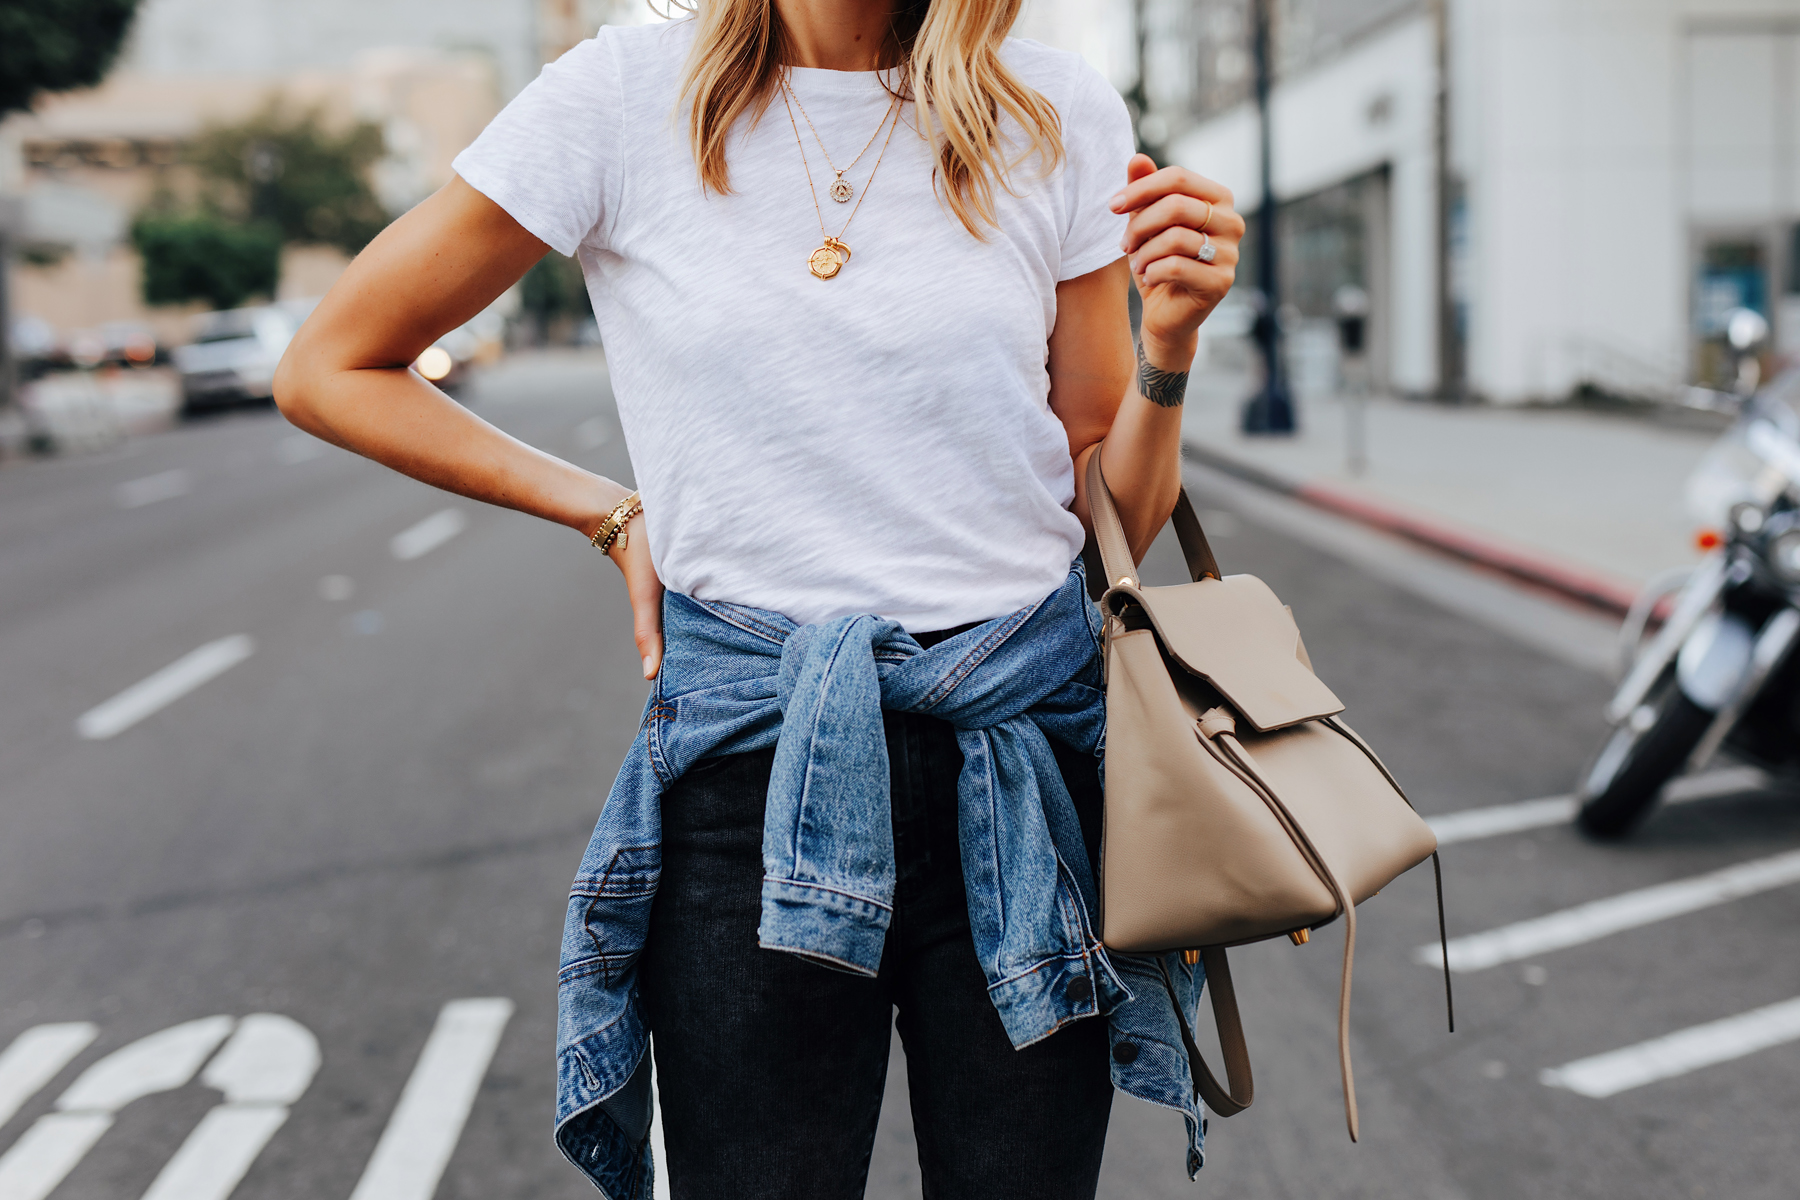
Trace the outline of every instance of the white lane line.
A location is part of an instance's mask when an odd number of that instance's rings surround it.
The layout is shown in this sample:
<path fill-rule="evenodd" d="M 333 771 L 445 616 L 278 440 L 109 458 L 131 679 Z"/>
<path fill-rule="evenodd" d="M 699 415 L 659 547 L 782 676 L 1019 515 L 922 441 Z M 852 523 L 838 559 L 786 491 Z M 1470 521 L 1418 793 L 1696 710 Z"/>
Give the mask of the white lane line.
<path fill-rule="evenodd" d="M 651 1071 L 652 1107 L 652 1122 L 649 1134 L 655 1171 L 652 1200 L 672 1200 L 671 1190 L 661 1117 L 661 1104 L 654 1099 L 661 1094 L 652 1057 Z"/>
<path fill-rule="evenodd" d="M 1539 1078 L 1545 1086 L 1565 1088 L 1593 1098 L 1604 1098 L 1640 1086 L 1746 1056 L 1800 1038 L 1800 997 L 1679 1031 L 1658 1038 L 1542 1071 Z"/>
<path fill-rule="evenodd" d="M 361 1178 L 350 1200 L 431 1200 L 454 1149 L 514 1004 L 504 997 L 452 1000 L 443 1009 Z"/>
<path fill-rule="evenodd" d="M 1573 819 L 1576 809 L 1575 797 L 1566 795 L 1459 811 L 1426 818 L 1441 846 L 1567 823 Z M 1666 787 L 1662 803 L 1672 805 L 1754 790 L 1768 785 L 1768 774 L 1753 767 L 1734 767 L 1676 779 Z"/>
<path fill-rule="evenodd" d="M 463 512 L 454 508 L 446 508 L 422 520 L 393 537 L 390 542 L 390 549 L 394 557 L 403 561 L 416 559 L 447 542 L 467 528 L 468 520 Z"/>
<path fill-rule="evenodd" d="M 121 508 L 131 509 L 141 507 L 186 494 L 192 490 L 193 480 L 186 470 L 173 469 L 120 484 L 115 488 L 115 500 Z"/>
<path fill-rule="evenodd" d="M 132 1042 L 88 1067 L 56 1101 L 58 1111 L 41 1117 L 0 1159 L 0 1200 L 44 1200 L 112 1125 L 116 1113 L 135 1099 L 185 1086 L 236 1024 L 229 1016 L 214 1016 L 171 1027 Z"/>
<path fill-rule="evenodd" d="M 284 465 L 296 465 L 316 458 L 323 454 L 326 444 L 313 436 L 303 433 L 295 433 L 283 438 L 276 446 L 276 456 Z"/>
<path fill-rule="evenodd" d="M 1482 933 L 1451 939 L 1448 946 L 1450 970 L 1461 972 L 1475 971 L 1579 944 L 1791 884 L 1800 883 L 1800 851 L 1792 851 L 1684 879 L 1628 892 Z M 1413 960 L 1436 968 L 1444 961 L 1438 943 L 1415 948 Z"/>
<path fill-rule="evenodd" d="M 253 638 L 242 634 L 225 637 L 205 644 L 85 713 L 77 720 L 77 730 L 83 738 L 101 741 L 122 732 L 250 657 L 255 649 Z"/>
<path fill-rule="evenodd" d="M 96 1038 L 99 1029 L 91 1023 L 73 1022 L 41 1025 L 25 1030 L 0 1055 L 0 1126 L 4 1126 L 22 1106 Z"/>
<path fill-rule="evenodd" d="M 201 1083 L 224 1092 L 225 1101 L 208 1112 L 157 1176 L 141 1200 L 228 1200 L 264 1147 L 286 1120 L 290 1105 L 304 1093 L 321 1063 L 317 1040 L 309 1030 L 284 1015 L 261 1013 L 243 1018 L 231 1038 L 201 1074 Z"/>

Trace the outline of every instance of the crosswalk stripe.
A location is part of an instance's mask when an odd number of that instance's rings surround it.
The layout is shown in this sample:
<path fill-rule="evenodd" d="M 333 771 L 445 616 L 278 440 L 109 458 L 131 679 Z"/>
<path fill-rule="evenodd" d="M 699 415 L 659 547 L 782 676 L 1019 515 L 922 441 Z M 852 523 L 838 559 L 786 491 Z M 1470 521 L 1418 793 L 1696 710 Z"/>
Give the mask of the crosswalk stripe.
<path fill-rule="evenodd" d="M 1441 846 L 1564 824 L 1575 818 L 1576 800 L 1572 795 L 1563 795 L 1430 816 L 1426 818 Z M 1768 785 L 1768 775 L 1754 767 L 1733 767 L 1673 780 L 1665 790 L 1662 803 L 1672 805 L 1753 790 Z"/>
<path fill-rule="evenodd" d="M 266 1145 L 284 1123 L 291 1104 L 305 1092 L 321 1062 L 315 1035 L 297 1022 L 278 1014 L 260 1013 L 247 1016 L 201 1075 L 201 1084 L 224 1093 L 224 1101 L 207 1113 L 159 1173 L 141 1200 L 227 1200 Z"/>
<path fill-rule="evenodd" d="M 1682 1075 L 1704 1067 L 1737 1059 L 1788 1042 L 1800 1040 L 1800 997 L 1658 1037 L 1651 1040 L 1542 1071 L 1539 1081 L 1547 1086 L 1564 1088 L 1589 1097 L 1604 1098 L 1650 1083 Z"/>
<path fill-rule="evenodd" d="M 1460 972 L 1474 971 L 1586 942 L 1766 891 L 1800 882 L 1800 851 L 1789 852 L 1594 901 L 1537 918 L 1450 940 L 1448 950 L 1449 969 Z M 1414 961 L 1437 968 L 1444 960 L 1437 942 L 1414 950 Z"/>
<path fill-rule="evenodd" d="M 41 1025 L 25 1030 L 0 1055 L 0 1126 L 5 1125 L 21 1107 L 94 1040 L 98 1032 L 97 1026 L 86 1022 Z"/>
<path fill-rule="evenodd" d="M 514 1004 L 503 997 L 454 1000 L 443 1007 L 351 1200 L 431 1200 L 458 1140 Z"/>
<path fill-rule="evenodd" d="M 445 508 L 409 527 L 393 537 L 390 542 L 390 551 L 397 560 L 406 561 L 418 558 L 447 542 L 462 532 L 468 526 L 468 518 L 462 511 L 455 508 Z"/>
<path fill-rule="evenodd" d="M 182 1023 L 136 1040 L 90 1065 L 56 1101 L 57 1111 L 41 1117 L 0 1159 L 0 1200 L 44 1200 L 113 1124 L 117 1112 L 135 1099 L 184 1086 L 229 1033 L 236 1022 L 224 1015 Z"/>
<path fill-rule="evenodd" d="M 122 732 L 250 657 L 256 645 L 248 635 L 234 635 L 207 643 L 86 712 L 77 720 L 77 730 L 82 737 L 91 740 L 104 740 Z"/>

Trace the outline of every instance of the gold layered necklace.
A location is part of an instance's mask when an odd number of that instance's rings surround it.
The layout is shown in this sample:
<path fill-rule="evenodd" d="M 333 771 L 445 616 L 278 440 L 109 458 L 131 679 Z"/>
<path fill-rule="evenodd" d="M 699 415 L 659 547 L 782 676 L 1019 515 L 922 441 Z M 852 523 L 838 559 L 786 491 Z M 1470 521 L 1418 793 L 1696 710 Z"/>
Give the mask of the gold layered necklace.
<path fill-rule="evenodd" d="M 886 115 L 856 157 L 844 169 L 837 168 L 802 101 L 790 88 L 787 93 L 807 124 L 822 155 L 835 176 L 834 182 L 828 187 L 828 193 L 834 201 L 841 204 L 849 201 L 855 193 L 853 185 L 844 178 L 846 172 L 854 168 L 880 134 L 882 127 L 886 122 Z"/>
<path fill-rule="evenodd" d="M 793 110 L 798 101 L 784 79 L 781 84 L 783 99 L 802 159 L 821 232 L 822 244 L 808 256 L 809 271 L 820 280 L 832 279 L 851 258 L 851 250 L 843 238 L 873 183 L 899 121 L 896 115 L 901 103 L 900 97 L 896 95 L 864 150 L 857 156 L 859 160 L 880 134 L 883 126 L 888 126 L 888 133 L 869 176 L 848 217 L 837 235 L 831 235 L 826 228 L 810 168 L 810 164 Z M 838 177 L 830 189 L 834 201 L 847 202 L 856 191 L 842 178 L 843 172 L 831 167 Z M 844 190 L 841 196 L 837 193 L 840 187 Z M 856 165 L 854 161 L 844 171 Z M 821 140 L 820 150 L 825 151 Z"/>

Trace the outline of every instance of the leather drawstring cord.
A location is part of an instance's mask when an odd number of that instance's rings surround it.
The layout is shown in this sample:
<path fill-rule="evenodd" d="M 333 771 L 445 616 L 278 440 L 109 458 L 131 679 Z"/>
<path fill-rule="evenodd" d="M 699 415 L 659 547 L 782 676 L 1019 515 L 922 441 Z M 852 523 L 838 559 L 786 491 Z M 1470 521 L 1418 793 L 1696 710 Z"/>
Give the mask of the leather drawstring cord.
<path fill-rule="evenodd" d="M 1447 936 L 1441 864 L 1438 852 L 1434 850 L 1431 857 L 1433 863 L 1436 898 L 1446 1002 L 1448 1032 L 1455 1033 L 1453 998 L 1450 969 L 1448 961 Z"/>

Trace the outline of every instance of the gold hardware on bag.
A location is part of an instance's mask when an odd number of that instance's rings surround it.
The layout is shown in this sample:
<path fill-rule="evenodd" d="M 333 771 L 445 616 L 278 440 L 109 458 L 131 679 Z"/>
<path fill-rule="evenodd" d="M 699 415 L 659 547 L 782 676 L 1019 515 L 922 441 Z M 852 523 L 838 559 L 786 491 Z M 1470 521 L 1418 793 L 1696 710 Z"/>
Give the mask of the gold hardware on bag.
<path fill-rule="evenodd" d="M 1308 929 L 1299 929 L 1298 930 L 1290 931 L 1287 936 L 1295 946 L 1299 946 L 1307 944 L 1310 940 L 1310 934 Z"/>

